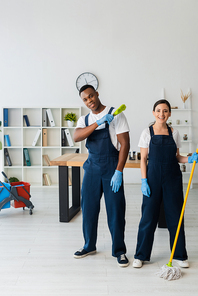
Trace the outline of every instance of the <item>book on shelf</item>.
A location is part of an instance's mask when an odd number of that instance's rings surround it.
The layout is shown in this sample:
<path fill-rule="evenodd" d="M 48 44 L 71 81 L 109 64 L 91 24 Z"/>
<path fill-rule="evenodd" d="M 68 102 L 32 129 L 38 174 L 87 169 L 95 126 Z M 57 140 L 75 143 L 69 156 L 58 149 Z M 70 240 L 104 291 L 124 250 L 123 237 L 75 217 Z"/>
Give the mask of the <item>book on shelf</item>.
<path fill-rule="evenodd" d="M 27 148 L 24 148 L 23 150 L 24 154 L 24 158 L 27 166 L 31 166 L 31 163 L 29 153 Z"/>
<path fill-rule="evenodd" d="M 11 143 L 9 135 L 4 135 L 5 142 L 4 140 L 5 145 L 9 147 L 10 145 L 11 147 Z"/>
<path fill-rule="evenodd" d="M 32 146 L 35 146 L 38 140 L 41 133 L 41 129 L 38 129 L 38 130 L 33 141 Z"/>
<path fill-rule="evenodd" d="M 50 160 L 48 155 L 43 155 L 43 157 L 47 166 L 50 166 Z"/>
<path fill-rule="evenodd" d="M 45 185 L 50 186 L 52 183 L 50 177 L 48 173 L 43 173 L 44 183 Z"/>
<path fill-rule="evenodd" d="M 9 153 L 7 148 L 4 148 L 4 152 L 5 158 L 7 162 L 8 165 L 11 166 L 12 166 L 12 164 Z"/>
<path fill-rule="evenodd" d="M 4 120 L 3 118 L 4 122 L 4 127 L 8 127 L 8 110 L 9 109 L 5 108 L 3 110 Z"/>
<path fill-rule="evenodd" d="M 30 124 L 29 119 L 27 115 L 23 115 L 23 117 L 27 127 L 31 125 Z"/>
<path fill-rule="evenodd" d="M 47 146 L 47 130 L 48 129 L 44 128 L 42 130 L 42 146 Z"/>
<path fill-rule="evenodd" d="M 45 127 L 47 126 L 47 115 L 46 110 L 48 109 L 44 108 L 42 110 L 42 126 Z"/>
<path fill-rule="evenodd" d="M 61 131 L 61 138 L 62 144 L 61 142 L 62 146 L 66 146 L 66 138 L 65 131 L 63 128 Z"/>
<path fill-rule="evenodd" d="M 51 127 L 54 127 L 55 126 L 55 122 L 52 114 L 51 109 L 46 109 L 46 111 L 50 124 Z"/>
<path fill-rule="evenodd" d="M 69 129 L 65 129 L 65 133 L 67 141 L 70 147 L 73 147 L 74 145 L 71 135 Z"/>
<path fill-rule="evenodd" d="M 46 185 L 48 185 L 46 175 L 44 172 L 43 175 L 44 185 L 48 186 Z"/>

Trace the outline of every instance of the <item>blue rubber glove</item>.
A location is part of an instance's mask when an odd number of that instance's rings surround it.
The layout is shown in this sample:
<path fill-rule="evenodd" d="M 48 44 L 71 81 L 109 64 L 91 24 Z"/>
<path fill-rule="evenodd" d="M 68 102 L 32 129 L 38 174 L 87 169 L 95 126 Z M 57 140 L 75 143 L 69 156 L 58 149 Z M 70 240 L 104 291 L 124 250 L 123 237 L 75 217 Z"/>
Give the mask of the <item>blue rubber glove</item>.
<path fill-rule="evenodd" d="M 193 163 L 195 160 L 197 164 L 198 162 L 198 155 L 195 151 L 193 154 L 193 155 L 188 157 L 188 163 Z"/>
<path fill-rule="evenodd" d="M 107 122 L 108 122 L 109 125 L 110 123 L 114 118 L 115 117 L 111 114 L 107 114 L 100 119 L 95 122 L 99 125 L 97 126 L 99 126 L 104 123 Z"/>
<path fill-rule="evenodd" d="M 147 181 L 147 178 L 143 178 L 141 179 L 142 183 L 141 190 L 143 194 L 144 195 L 148 197 L 150 197 L 150 192 L 151 194 L 150 188 Z"/>
<path fill-rule="evenodd" d="M 112 191 L 114 191 L 114 193 L 118 192 L 122 183 L 122 179 L 123 173 L 117 170 L 115 170 L 115 172 L 111 180 L 111 184 L 110 184 L 112 187 Z"/>

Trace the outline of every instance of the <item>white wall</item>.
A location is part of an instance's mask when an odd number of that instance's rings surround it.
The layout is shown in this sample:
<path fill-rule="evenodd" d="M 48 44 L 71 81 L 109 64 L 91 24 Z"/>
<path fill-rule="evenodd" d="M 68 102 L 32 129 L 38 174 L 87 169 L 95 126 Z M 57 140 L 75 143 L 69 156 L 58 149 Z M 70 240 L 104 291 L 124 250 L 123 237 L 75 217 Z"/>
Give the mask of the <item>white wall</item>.
<path fill-rule="evenodd" d="M 189 86 L 192 91 L 193 122 L 194 126 L 193 134 L 196 142 L 198 142 L 198 99 L 197 68 L 198 37 L 197 39 L 198 23 L 197 18 L 198 0 L 16 0 L 0 0 L 0 106 L 49 106 L 82 105 L 75 86 L 75 81 L 80 72 L 91 71 L 98 77 L 100 98 L 104 104 L 118 107 L 124 102 L 127 106 L 126 114 L 131 128 L 131 150 L 138 150 L 137 144 L 141 132 L 152 120 L 152 107 L 154 102 L 160 98 L 161 88 L 165 88 L 166 97 L 172 105 L 183 106 L 180 97 L 180 88 L 186 93 Z M 125 182 L 140 182 L 139 170 L 127 170 L 125 176 Z M 84 114 L 88 111 L 83 109 Z"/>

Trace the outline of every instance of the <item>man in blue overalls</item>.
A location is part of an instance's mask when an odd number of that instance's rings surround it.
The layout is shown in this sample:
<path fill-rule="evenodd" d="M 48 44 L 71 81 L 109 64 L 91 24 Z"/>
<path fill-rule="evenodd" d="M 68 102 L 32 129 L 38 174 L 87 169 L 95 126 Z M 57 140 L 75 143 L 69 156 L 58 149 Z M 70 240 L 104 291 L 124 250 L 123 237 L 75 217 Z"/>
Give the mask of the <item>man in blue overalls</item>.
<path fill-rule="evenodd" d="M 125 199 L 123 185 L 123 169 L 125 165 L 129 150 L 129 128 L 126 118 L 122 112 L 114 118 L 113 113 L 115 109 L 104 106 L 100 101 L 98 92 L 90 85 L 85 85 L 80 89 L 79 94 L 84 103 L 92 111 L 86 116 L 81 116 L 78 121 L 73 137 L 75 142 L 86 140 L 86 144 L 89 154 L 87 161 L 84 164 L 84 175 L 82 187 L 82 197 L 83 233 L 85 242 L 84 247 L 74 254 L 74 258 L 82 258 L 96 252 L 96 246 L 98 219 L 100 208 L 100 200 L 103 193 L 104 195 L 108 220 L 108 225 L 112 239 L 112 256 L 117 257 L 118 266 L 124 267 L 128 266 L 129 262 L 125 254 L 126 248 L 124 240 L 125 222 Z"/>

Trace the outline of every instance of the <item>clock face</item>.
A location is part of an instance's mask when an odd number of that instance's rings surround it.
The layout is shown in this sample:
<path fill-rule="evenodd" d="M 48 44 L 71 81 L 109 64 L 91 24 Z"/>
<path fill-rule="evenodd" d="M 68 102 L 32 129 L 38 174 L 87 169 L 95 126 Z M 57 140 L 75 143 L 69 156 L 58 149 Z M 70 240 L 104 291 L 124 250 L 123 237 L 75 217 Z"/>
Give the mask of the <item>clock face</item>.
<path fill-rule="evenodd" d="M 76 86 L 79 91 L 81 87 L 88 84 L 88 85 L 92 85 L 95 89 L 96 91 L 97 89 L 99 84 L 98 81 L 97 77 L 93 74 L 89 72 L 85 72 L 78 76 L 77 80 L 76 81 Z"/>

